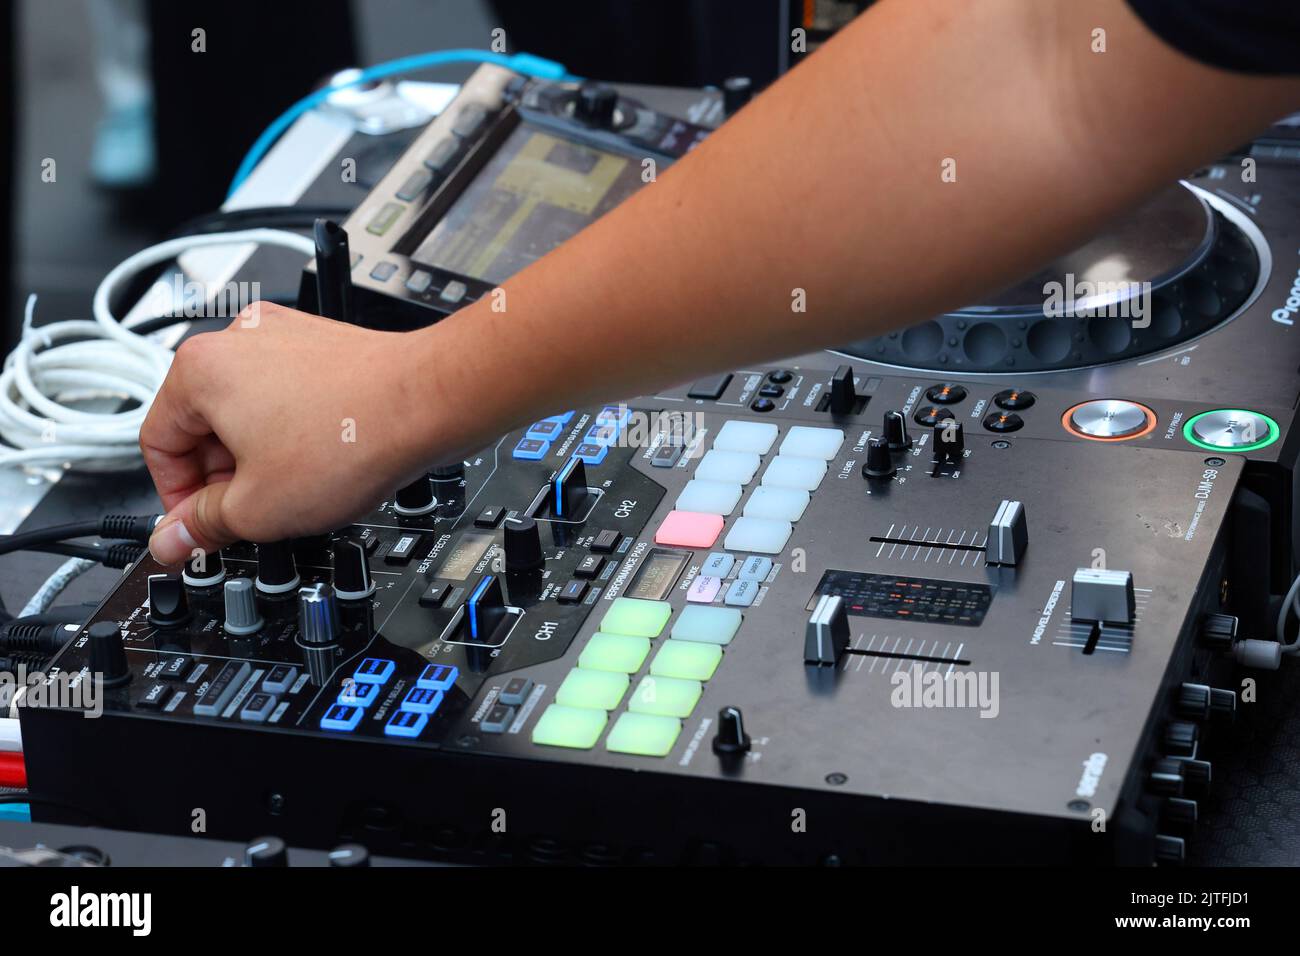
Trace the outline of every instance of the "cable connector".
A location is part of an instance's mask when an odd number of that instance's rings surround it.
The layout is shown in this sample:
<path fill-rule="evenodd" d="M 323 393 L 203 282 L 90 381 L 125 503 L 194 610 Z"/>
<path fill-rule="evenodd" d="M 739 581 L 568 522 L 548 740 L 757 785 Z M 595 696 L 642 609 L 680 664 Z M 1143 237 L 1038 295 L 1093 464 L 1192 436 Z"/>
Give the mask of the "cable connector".
<path fill-rule="evenodd" d="M 143 544 L 147 544 L 154 528 L 164 518 L 160 513 L 150 515 L 107 515 L 100 519 L 99 536 L 108 539 L 123 539 Z M 123 567 L 126 565 L 109 565 L 115 567 Z"/>
<path fill-rule="evenodd" d="M 1242 666 L 1263 670 L 1276 670 L 1280 667 L 1282 655 L 1282 645 L 1276 642 L 1256 639 L 1241 639 L 1232 647 L 1233 658 Z"/>

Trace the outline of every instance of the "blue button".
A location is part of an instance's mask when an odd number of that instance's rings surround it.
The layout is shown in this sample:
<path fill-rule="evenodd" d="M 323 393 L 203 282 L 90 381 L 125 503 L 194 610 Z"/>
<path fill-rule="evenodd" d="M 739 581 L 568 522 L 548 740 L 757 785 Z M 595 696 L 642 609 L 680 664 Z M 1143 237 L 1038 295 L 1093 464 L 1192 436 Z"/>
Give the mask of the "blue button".
<path fill-rule="evenodd" d="M 418 686 L 410 691 L 400 705 L 400 709 L 425 714 L 430 714 L 436 711 L 443 699 L 443 691 L 430 689 Z"/>
<path fill-rule="evenodd" d="M 558 436 L 563 430 L 563 424 L 553 419 L 543 419 L 530 426 L 526 434 L 528 438 L 548 442 Z"/>
<path fill-rule="evenodd" d="M 583 440 L 586 443 L 601 445 L 613 444 L 617 440 L 619 428 L 611 424 L 601 424 L 597 423 L 589 428 Z"/>
<path fill-rule="evenodd" d="M 583 443 L 576 448 L 574 455 L 586 465 L 593 466 L 600 465 L 608 455 L 608 446 L 603 444 Z"/>
<path fill-rule="evenodd" d="M 734 556 L 725 552 L 714 552 L 709 554 L 701 568 L 700 574 L 704 576 L 720 578 L 724 579 L 730 574 L 735 562 Z"/>
<path fill-rule="evenodd" d="M 631 411 L 626 405 L 603 407 L 596 417 L 596 424 L 613 425 L 617 427 L 624 426 L 630 417 Z"/>
<path fill-rule="evenodd" d="M 571 421 L 574 416 L 575 412 L 571 410 L 558 415 L 547 416 L 547 420 L 551 420 L 559 422 L 562 425 L 566 425 Z"/>
<path fill-rule="evenodd" d="M 756 598 L 761 586 L 757 580 L 738 579 L 732 582 L 724 598 L 724 603 L 729 606 L 736 607 L 750 607 Z"/>
<path fill-rule="evenodd" d="M 364 711 L 359 707 L 336 703 L 327 710 L 320 723 L 321 729 L 327 730 L 349 732 L 355 730 L 362 718 Z"/>
<path fill-rule="evenodd" d="M 550 449 L 550 442 L 527 437 L 520 440 L 513 450 L 512 457 L 521 460 L 540 460 L 548 454 Z"/>
<path fill-rule="evenodd" d="M 391 678 L 395 670 L 395 664 L 392 660 L 373 658 L 366 658 L 361 663 L 354 674 L 354 680 L 360 683 L 367 683 L 382 684 Z"/>
<path fill-rule="evenodd" d="M 354 680 L 344 686 L 338 698 L 338 703 L 346 705 L 355 705 L 364 709 L 376 700 L 379 694 L 380 683 L 365 683 Z"/>
<path fill-rule="evenodd" d="M 418 737 L 428 723 L 428 714 L 407 710 L 398 710 L 385 726 L 384 731 L 386 735 L 408 738 Z"/>
<path fill-rule="evenodd" d="M 737 575 L 740 580 L 764 581 L 770 573 L 773 565 L 771 558 L 757 556 L 751 556 L 744 561 Z"/>
<path fill-rule="evenodd" d="M 442 664 L 428 664 L 417 680 L 417 686 L 425 689 L 446 691 L 454 685 L 458 675 L 458 670 L 455 666 Z"/>

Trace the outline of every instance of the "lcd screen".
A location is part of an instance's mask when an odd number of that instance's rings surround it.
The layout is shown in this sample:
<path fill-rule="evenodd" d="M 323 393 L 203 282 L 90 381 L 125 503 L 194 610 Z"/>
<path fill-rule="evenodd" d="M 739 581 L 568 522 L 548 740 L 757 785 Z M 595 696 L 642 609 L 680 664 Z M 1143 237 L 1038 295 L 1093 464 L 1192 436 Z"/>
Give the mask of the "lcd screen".
<path fill-rule="evenodd" d="M 636 191 L 642 183 L 640 164 L 633 159 L 585 146 L 524 124 L 516 128 L 411 256 L 413 261 L 491 283 L 500 283 L 556 247 Z"/>
<path fill-rule="evenodd" d="M 436 574 L 437 577 L 449 580 L 464 580 L 484 555 L 493 541 L 493 535 L 489 533 L 470 531 L 463 534 Z"/>

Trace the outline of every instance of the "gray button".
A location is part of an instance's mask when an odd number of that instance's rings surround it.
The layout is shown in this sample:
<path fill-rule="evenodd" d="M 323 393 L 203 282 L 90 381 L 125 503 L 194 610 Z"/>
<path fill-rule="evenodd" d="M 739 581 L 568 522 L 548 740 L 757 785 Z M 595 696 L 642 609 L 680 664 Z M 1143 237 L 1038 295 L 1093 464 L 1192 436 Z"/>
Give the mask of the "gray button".
<path fill-rule="evenodd" d="M 480 730 L 486 733 L 504 733 L 508 728 L 514 717 L 515 711 L 513 707 L 503 704 L 497 704 L 491 710 L 480 722 Z"/>
<path fill-rule="evenodd" d="M 262 685 L 263 691 L 273 695 L 287 693 L 297 679 L 298 673 L 296 667 L 287 664 L 275 665 L 263 680 Z"/>
<path fill-rule="evenodd" d="M 452 130 L 455 135 L 464 138 L 471 138 L 479 133 L 486 121 L 488 112 L 483 106 L 478 104 L 469 104 L 462 108 Z"/>
<path fill-rule="evenodd" d="M 771 571 L 773 563 L 769 557 L 751 556 L 744 561 L 737 575 L 740 580 L 747 580 L 759 582 L 765 581 Z"/>
<path fill-rule="evenodd" d="M 255 723 L 264 723 L 275 708 L 277 701 L 274 696 L 264 693 L 256 693 L 251 695 L 241 711 L 239 716 L 241 721 Z"/>
<path fill-rule="evenodd" d="M 398 267 L 395 263 L 387 261 L 381 261 L 371 270 L 370 277 L 378 281 L 387 281 L 398 271 Z"/>
<path fill-rule="evenodd" d="M 210 683 L 202 695 L 194 704 L 193 711 L 198 716 L 217 716 L 224 710 L 251 672 L 251 665 L 246 661 L 229 661 Z"/>
<path fill-rule="evenodd" d="M 740 607 L 748 607 L 752 605 L 757 596 L 760 586 L 759 581 L 738 579 L 731 584 L 724 598 L 724 603 L 729 606 Z"/>
<path fill-rule="evenodd" d="M 501 703 L 512 706 L 519 706 L 524 703 L 534 684 L 530 679 L 523 677 L 516 677 L 509 680 L 503 688 L 498 697 Z"/>
<path fill-rule="evenodd" d="M 416 294 L 421 294 L 428 290 L 432 283 L 433 278 L 432 273 L 421 270 L 415 270 L 410 276 L 405 284 L 407 289 Z"/>
<path fill-rule="evenodd" d="M 397 198 L 406 201 L 416 200 L 433 181 L 433 174 L 426 170 L 418 170 L 409 177 L 398 190 L 396 194 Z"/>
<path fill-rule="evenodd" d="M 445 175 L 452 169 L 459 151 L 460 145 L 455 139 L 447 138 L 438 142 L 424 161 L 424 165 L 435 172 Z"/>
<path fill-rule="evenodd" d="M 445 302 L 454 304 L 461 301 L 467 293 L 467 286 L 462 282 L 458 280 L 452 280 L 447 283 L 440 294 L 440 299 Z"/>

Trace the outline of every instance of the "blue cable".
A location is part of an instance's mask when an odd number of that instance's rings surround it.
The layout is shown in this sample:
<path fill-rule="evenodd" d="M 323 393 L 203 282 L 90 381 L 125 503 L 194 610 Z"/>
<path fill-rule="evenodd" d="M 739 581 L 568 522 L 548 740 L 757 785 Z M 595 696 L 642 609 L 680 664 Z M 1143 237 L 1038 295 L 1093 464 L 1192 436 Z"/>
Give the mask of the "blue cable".
<path fill-rule="evenodd" d="M 322 103 L 332 94 L 340 90 L 402 74 L 458 63 L 492 63 L 526 75 L 554 81 L 572 81 L 577 79 L 560 63 L 526 53 L 510 55 L 475 49 L 454 49 L 418 54 L 385 62 L 362 70 L 351 80 L 322 88 L 297 101 L 268 126 L 248 151 L 237 170 L 227 195 L 227 200 L 238 189 L 280 136 L 302 115 Z"/>

